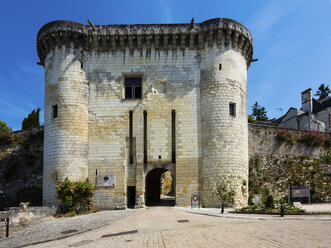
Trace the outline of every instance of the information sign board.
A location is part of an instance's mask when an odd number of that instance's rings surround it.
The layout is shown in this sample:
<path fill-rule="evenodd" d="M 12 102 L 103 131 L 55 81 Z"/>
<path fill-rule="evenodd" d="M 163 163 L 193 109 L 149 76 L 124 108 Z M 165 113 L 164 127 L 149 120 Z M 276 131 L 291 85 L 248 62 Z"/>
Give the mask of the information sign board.
<path fill-rule="evenodd" d="M 97 186 L 102 187 L 116 186 L 116 175 L 99 175 L 101 176 L 97 176 Z"/>

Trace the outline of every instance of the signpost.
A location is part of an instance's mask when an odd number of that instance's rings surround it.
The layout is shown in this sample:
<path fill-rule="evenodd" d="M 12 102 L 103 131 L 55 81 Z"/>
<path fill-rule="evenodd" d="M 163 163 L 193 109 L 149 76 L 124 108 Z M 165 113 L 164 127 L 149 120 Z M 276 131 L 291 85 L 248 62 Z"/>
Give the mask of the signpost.
<path fill-rule="evenodd" d="M 309 186 L 293 186 L 291 185 L 289 189 L 289 195 L 291 204 L 293 201 L 292 197 L 293 198 L 308 197 L 309 199 L 309 205 L 311 202 L 310 191 Z"/>
<path fill-rule="evenodd" d="M 191 197 L 191 206 L 192 210 L 194 208 L 200 208 L 199 202 L 199 198 L 198 194 L 193 194 Z"/>
<path fill-rule="evenodd" d="M 6 219 L 0 219 L 0 226 L 4 226 L 5 224 L 6 228 L 6 237 L 10 236 L 9 235 L 9 218 L 4 218 Z"/>

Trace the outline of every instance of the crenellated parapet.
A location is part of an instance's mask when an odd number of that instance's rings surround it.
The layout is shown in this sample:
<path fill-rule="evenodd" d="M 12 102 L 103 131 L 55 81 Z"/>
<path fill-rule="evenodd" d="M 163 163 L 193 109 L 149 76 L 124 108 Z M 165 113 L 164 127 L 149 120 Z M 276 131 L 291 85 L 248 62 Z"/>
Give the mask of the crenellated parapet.
<path fill-rule="evenodd" d="M 47 54 L 56 47 L 60 47 L 63 45 L 76 48 L 85 51 L 107 52 L 124 51 L 127 49 L 131 51 L 144 49 L 149 50 L 153 49 L 157 51 L 168 51 L 180 49 L 201 50 L 214 45 L 228 47 L 239 51 L 246 58 L 248 68 L 252 59 L 253 49 L 253 44 L 252 37 L 248 29 L 242 24 L 234 20 L 223 18 L 216 18 L 201 23 L 173 24 L 149 24 L 127 25 L 98 25 L 92 26 L 70 21 L 57 21 L 51 22 L 43 26 L 38 33 L 37 42 L 37 48 L 40 61 L 43 65 Z"/>

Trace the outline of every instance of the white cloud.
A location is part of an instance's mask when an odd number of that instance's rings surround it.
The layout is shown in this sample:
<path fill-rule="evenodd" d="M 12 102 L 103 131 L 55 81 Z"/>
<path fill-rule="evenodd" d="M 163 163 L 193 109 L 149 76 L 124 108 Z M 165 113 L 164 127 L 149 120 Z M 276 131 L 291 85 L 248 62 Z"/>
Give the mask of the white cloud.
<path fill-rule="evenodd" d="M 8 107 L 10 108 L 6 110 L 6 113 L 15 113 L 15 111 L 20 112 L 24 114 L 26 114 L 28 113 L 24 110 L 16 106 L 11 104 L 4 100 L 0 99 L 0 103 L 1 103 L 7 106 Z"/>
<path fill-rule="evenodd" d="M 261 7 L 249 21 L 248 24 L 249 29 L 252 31 L 254 37 L 260 40 L 266 39 L 272 31 L 272 28 L 283 19 L 285 15 L 286 15 L 292 10 L 304 1 L 296 0 L 279 0 L 277 1 L 266 1 L 266 4 Z"/>

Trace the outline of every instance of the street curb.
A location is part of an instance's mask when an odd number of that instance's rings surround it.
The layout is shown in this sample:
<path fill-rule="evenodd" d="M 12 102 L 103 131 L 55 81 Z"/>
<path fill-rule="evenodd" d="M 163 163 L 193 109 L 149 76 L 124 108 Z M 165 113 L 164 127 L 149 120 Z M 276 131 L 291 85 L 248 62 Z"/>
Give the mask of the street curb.
<path fill-rule="evenodd" d="M 327 221 L 331 221 L 331 218 L 327 217 L 328 218 L 309 218 L 289 217 L 274 217 L 254 216 L 236 216 L 233 214 L 221 214 L 205 213 L 199 212 L 187 211 L 176 208 L 174 208 L 175 210 L 187 213 L 201 215 L 216 217 L 225 218 L 241 219 L 258 220 L 285 220 L 283 221 L 290 220 L 310 220 Z"/>

